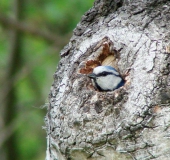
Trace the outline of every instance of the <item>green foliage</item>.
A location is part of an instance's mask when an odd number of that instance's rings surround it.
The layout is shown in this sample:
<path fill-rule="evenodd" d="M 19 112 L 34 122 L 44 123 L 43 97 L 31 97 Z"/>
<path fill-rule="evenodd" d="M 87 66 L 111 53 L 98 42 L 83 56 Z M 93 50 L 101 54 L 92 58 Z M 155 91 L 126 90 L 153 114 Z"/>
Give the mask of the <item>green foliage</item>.
<path fill-rule="evenodd" d="M 68 32 L 74 28 L 76 23 L 79 21 L 80 21 L 82 15 L 86 10 L 87 12 L 87 6 L 92 6 L 92 0 L 85 0 L 87 1 L 81 0 L 69 0 L 69 4 L 68 1 L 59 1 L 53 0 L 54 4 L 54 5 L 51 3 L 47 3 L 45 7 L 45 10 L 47 14 L 44 17 L 51 21 L 54 23 L 49 23 L 52 25 L 48 27 L 58 33 L 63 34 L 64 34 Z M 51 9 L 52 8 L 54 9 Z"/>
<path fill-rule="evenodd" d="M 17 160 L 39 160 L 44 159 L 46 147 L 46 134 L 44 130 L 42 130 L 42 126 L 44 126 L 44 118 L 46 111 L 41 108 L 45 103 L 47 99 L 51 84 L 53 83 L 53 75 L 56 69 L 59 58 L 59 52 L 69 40 L 68 34 L 70 34 L 80 20 L 82 15 L 92 6 L 93 2 L 92 0 L 67 0 L 61 1 L 53 0 L 49 1 L 45 0 L 23 0 L 21 15 L 22 22 L 43 32 L 47 31 L 54 35 L 66 36 L 67 39 L 62 46 L 58 46 L 53 42 L 49 43 L 49 40 L 38 38 L 34 35 L 30 35 L 28 30 L 27 34 L 23 33 L 21 35 L 21 42 L 19 46 L 21 52 L 20 67 L 17 72 L 11 80 L 14 81 L 14 88 L 16 97 L 14 106 L 17 113 L 15 119 L 18 123 L 20 127 L 15 130 L 17 137 L 17 145 L 18 155 Z M 0 71 L 1 75 L 0 80 L 0 84 L 3 86 L 8 80 L 5 79 L 7 68 L 11 65 L 9 64 L 11 44 L 11 36 L 10 27 L 2 25 L 0 20 Z M 15 2 L 10 0 L 0 0 L 0 12 L 7 17 L 13 17 L 13 13 L 12 8 Z M 7 96 L 5 100 L 10 101 Z M 2 88 L 0 92 L 3 92 Z"/>
<path fill-rule="evenodd" d="M 8 33 L 4 33 L 3 29 L 2 29 L 0 25 L 0 36 L 1 34 L 0 39 L 0 58 L 1 56 L 0 61 L 0 70 L 1 68 L 0 73 L 1 73 L 0 80 L 0 84 L 2 83 L 4 75 L 5 70 L 2 69 L 5 68 L 6 68 L 7 61 L 8 57 L 7 53 L 9 52 L 9 46 L 8 39 L 6 35 Z"/>

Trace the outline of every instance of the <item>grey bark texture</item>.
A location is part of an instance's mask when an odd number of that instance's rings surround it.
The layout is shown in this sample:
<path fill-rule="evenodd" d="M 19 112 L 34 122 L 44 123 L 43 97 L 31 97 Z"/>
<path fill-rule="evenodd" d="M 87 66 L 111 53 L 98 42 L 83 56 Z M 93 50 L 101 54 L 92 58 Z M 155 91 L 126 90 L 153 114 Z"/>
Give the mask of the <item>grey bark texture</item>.
<path fill-rule="evenodd" d="M 48 111 L 47 115 L 45 119 L 47 128 L 47 143 L 46 160 L 146 160 L 170 160 L 170 44 L 170 2 L 167 0 L 104 0 L 96 0 L 93 7 L 83 16 L 81 21 L 77 26 L 69 43 L 61 52 L 61 59 L 54 77 L 54 82 L 51 88 Z M 92 85 L 90 80 L 86 74 L 92 71 L 92 68 L 97 65 L 104 65 L 105 61 L 111 55 L 112 65 L 117 68 L 122 75 L 126 80 L 126 85 L 112 92 L 98 92 Z"/>

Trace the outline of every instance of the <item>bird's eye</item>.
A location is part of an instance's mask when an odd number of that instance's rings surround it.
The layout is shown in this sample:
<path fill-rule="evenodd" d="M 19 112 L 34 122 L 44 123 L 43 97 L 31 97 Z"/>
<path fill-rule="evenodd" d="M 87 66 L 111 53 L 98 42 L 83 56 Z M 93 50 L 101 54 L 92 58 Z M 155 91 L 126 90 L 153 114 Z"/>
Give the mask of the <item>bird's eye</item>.
<path fill-rule="evenodd" d="M 102 76 L 106 76 L 107 74 L 107 72 L 102 72 Z"/>

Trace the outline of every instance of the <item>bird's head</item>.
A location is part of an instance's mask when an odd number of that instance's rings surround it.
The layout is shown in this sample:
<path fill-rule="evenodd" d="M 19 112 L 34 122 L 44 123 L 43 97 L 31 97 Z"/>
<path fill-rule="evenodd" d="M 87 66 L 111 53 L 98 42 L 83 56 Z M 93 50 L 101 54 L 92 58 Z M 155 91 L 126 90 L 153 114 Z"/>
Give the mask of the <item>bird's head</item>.
<path fill-rule="evenodd" d="M 94 67 L 93 73 L 88 75 L 89 78 L 91 78 L 93 83 L 95 87 L 101 91 L 112 91 L 124 85 L 124 81 L 117 70 L 114 68 L 110 66 L 99 66 L 95 68 Z"/>

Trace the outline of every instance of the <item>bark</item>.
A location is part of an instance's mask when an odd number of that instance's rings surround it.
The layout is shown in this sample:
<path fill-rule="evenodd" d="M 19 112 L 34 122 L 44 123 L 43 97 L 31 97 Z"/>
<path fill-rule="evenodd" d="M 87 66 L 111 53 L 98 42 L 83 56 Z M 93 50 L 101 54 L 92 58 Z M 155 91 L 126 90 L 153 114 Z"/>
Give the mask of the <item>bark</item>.
<path fill-rule="evenodd" d="M 69 43 L 61 52 L 61 59 L 54 77 L 54 82 L 51 88 L 49 99 L 50 101 L 46 118 L 47 134 L 47 145 L 46 160 L 119 160 L 147 160 L 151 159 L 158 160 L 166 160 L 170 159 L 170 111 L 169 107 L 170 101 L 170 49 L 169 45 L 170 41 L 170 2 L 167 0 L 133 1 L 123 0 L 96 0 L 93 7 L 83 16 L 81 21 L 77 26 Z M 126 80 L 126 85 L 112 92 L 100 92 L 95 90 L 86 74 L 91 72 L 93 68 L 98 65 L 111 65 L 117 68 Z"/>

